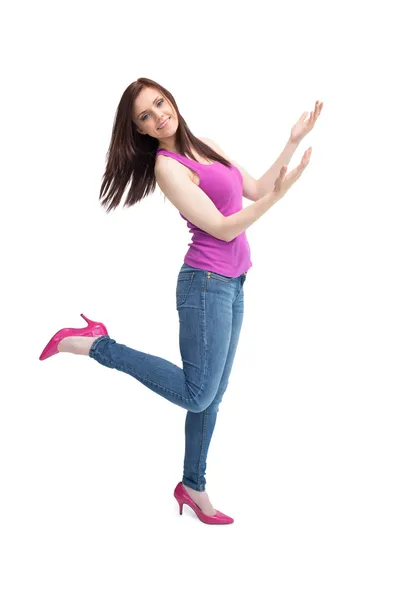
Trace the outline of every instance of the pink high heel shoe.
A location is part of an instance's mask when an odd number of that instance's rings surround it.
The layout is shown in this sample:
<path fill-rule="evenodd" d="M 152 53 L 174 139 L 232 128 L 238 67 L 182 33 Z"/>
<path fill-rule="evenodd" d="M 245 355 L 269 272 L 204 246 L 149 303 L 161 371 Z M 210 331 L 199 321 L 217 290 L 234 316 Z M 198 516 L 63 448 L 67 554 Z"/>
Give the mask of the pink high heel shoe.
<path fill-rule="evenodd" d="M 212 516 L 206 515 L 191 498 L 185 489 L 181 482 L 177 484 L 177 485 L 174 491 L 174 496 L 179 503 L 180 513 L 182 516 L 183 504 L 186 504 L 192 508 L 198 517 L 203 523 L 210 524 L 226 524 L 233 523 L 234 519 L 228 516 L 217 510 L 216 514 Z"/>
<path fill-rule="evenodd" d="M 82 314 L 81 315 L 88 324 L 88 326 L 83 328 L 65 328 L 60 330 L 52 337 L 43 350 L 39 358 L 40 360 L 44 360 L 54 355 L 59 352 L 57 347 L 61 340 L 69 336 L 82 336 L 93 337 L 103 335 L 108 335 L 107 330 L 103 323 L 92 321 Z"/>

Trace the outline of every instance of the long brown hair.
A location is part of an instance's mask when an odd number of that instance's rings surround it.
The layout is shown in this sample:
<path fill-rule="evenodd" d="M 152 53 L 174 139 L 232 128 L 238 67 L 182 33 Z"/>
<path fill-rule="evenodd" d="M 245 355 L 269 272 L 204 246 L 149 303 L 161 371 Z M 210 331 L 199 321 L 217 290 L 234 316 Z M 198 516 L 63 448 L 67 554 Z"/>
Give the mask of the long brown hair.
<path fill-rule="evenodd" d="M 192 152 L 192 147 L 200 155 L 212 161 L 219 162 L 229 167 L 231 163 L 217 153 L 209 146 L 194 136 L 180 113 L 174 98 L 170 92 L 158 83 L 150 79 L 142 77 L 129 85 L 122 95 L 116 111 L 109 148 L 107 154 L 107 162 L 101 185 L 100 194 L 101 206 L 105 208 L 107 213 L 116 208 L 119 204 L 127 185 L 131 182 L 123 208 L 131 206 L 153 192 L 156 187 L 156 179 L 154 173 L 156 154 L 159 144 L 158 140 L 148 135 L 140 134 L 132 118 L 132 110 L 136 99 L 143 88 L 152 87 L 157 89 L 174 107 L 178 116 L 178 126 L 175 137 L 177 152 L 190 158 L 196 160 Z"/>

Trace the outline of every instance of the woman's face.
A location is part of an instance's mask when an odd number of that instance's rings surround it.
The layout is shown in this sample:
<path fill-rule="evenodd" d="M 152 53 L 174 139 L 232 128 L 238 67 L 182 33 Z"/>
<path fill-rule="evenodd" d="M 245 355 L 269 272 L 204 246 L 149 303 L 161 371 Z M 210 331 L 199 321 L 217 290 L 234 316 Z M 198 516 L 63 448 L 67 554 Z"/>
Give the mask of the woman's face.
<path fill-rule="evenodd" d="M 144 88 L 136 99 L 133 110 L 133 119 L 138 129 L 139 133 L 146 134 L 163 141 L 174 136 L 178 126 L 177 114 L 174 108 L 163 95 L 156 88 Z M 160 125 L 167 120 L 168 120 L 165 126 L 160 129 Z"/>

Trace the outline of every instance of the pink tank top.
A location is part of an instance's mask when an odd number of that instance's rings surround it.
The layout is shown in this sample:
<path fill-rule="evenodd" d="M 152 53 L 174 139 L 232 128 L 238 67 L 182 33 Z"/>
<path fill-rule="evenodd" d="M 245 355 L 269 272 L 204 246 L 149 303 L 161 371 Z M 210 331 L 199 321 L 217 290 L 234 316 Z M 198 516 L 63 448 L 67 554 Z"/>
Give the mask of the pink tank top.
<path fill-rule="evenodd" d="M 249 246 L 245 231 L 229 242 L 223 241 L 209 234 L 187 220 L 183 214 L 179 213 L 186 222 L 192 237 L 188 250 L 184 258 L 184 263 L 192 267 L 211 271 L 229 277 L 236 277 L 248 271 L 252 265 Z M 218 209 L 224 216 L 228 216 L 243 209 L 243 179 L 240 170 L 234 165 L 228 167 L 219 162 L 205 165 L 169 150 L 158 149 L 156 153 L 174 158 L 197 173 L 199 177 L 199 186 L 213 202 Z"/>

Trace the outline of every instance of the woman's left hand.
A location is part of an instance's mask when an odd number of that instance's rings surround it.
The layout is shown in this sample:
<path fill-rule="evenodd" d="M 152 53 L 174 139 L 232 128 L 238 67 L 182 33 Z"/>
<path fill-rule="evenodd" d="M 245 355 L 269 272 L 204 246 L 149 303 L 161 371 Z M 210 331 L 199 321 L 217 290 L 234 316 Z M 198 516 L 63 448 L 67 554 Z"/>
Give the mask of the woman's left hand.
<path fill-rule="evenodd" d="M 304 112 L 301 116 L 299 120 L 293 127 L 291 131 L 290 141 L 297 143 L 301 141 L 313 128 L 316 121 L 321 112 L 323 106 L 323 102 L 316 101 L 315 110 L 311 112 L 310 117 L 305 121 L 308 112 Z"/>

